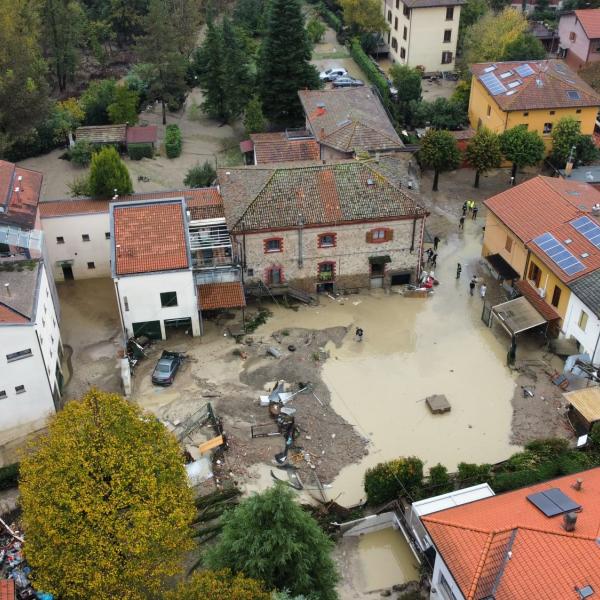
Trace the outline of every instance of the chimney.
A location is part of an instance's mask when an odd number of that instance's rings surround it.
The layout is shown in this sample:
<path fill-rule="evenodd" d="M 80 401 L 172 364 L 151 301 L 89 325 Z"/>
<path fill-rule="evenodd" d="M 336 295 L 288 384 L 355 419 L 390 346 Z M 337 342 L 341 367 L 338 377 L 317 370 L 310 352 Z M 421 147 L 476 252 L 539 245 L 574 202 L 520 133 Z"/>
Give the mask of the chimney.
<path fill-rule="evenodd" d="M 326 129 L 322 128 L 320 130 L 320 137 L 323 138 L 325 137 L 325 130 Z"/>
<path fill-rule="evenodd" d="M 226 171 L 225 174 L 225 178 L 226 182 L 230 182 L 230 177 L 231 173 L 230 171 Z"/>
<path fill-rule="evenodd" d="M 600 216 L 600 204 L 598 203 L 596 203 L 596 204 L 592 206 L 592 211 L 591 211 L 593 216 Z"/>
<path fill-rule="evenodd" d="M 564 515 L 563 520 L 563 526 L 564 530 L 568 532 L 572 532 L 576 530 L 577 514 L 574 512 L 569 512 Z"/>
<path fill-rule="evenodd" d="M 572 486 L 576 491 L 581 491 L 582 487 L 583 481 L 582 479 L 578 478 Z"/>
<path fill-rule="evenodd" d="M 5 283 L 4 286 L 5 286 L 6 294 L 7 297 L 11 297 L 10 285 L 9 283 Z"/>

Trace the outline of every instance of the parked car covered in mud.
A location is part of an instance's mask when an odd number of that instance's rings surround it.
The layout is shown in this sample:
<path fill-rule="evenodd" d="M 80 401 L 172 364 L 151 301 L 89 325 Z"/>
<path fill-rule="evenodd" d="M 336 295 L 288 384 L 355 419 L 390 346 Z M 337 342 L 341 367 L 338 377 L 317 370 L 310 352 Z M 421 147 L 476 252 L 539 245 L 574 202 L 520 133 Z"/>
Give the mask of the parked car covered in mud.
<path fill-rule="evenodd" d="M 182 353 L 166 351 L 165 349 L 162 353 L 152 373 L 152 383 L 156 385 L 170 385 L 173 383 L 176 374 L 185 357 Z"/>

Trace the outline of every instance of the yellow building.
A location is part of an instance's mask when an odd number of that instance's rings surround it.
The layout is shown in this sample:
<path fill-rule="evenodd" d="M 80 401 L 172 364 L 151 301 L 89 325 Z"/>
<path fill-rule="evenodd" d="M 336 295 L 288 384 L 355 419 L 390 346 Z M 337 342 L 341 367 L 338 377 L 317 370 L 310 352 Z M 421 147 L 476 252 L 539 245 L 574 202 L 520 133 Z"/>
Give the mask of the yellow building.
<path fill-rule="evenodd" d="M 426 72 L 454 71 L 458 36 L 461 6 L 467 0 L 381 0 L 383 13 L 390 28 L 386 38 L 392 62 L 413 67 L 421 67 Z"/>
<path fill-rule="evenodd" d="M 548 153 L 552 145 L 551 134 L 553 128 L 562 117 L 572 117 L 581 123 L 581 132 L 586 135 L 592 135 L 600 104 L 600 96 L 561 60 L 545 60 L 534 62 L 514 62 L 478 63 L 471 66 L 473 75 L 468 113 L 471 126 L 475 130 L 483 126 L 497 133 L 501 133 L 518 125 L 526 125 L 530 131 L 536 131 L 542 136 Z"/>
<path fill-rule="evenodd" d="M 549 321 L 556 321 L 559 325 L 565 319 L 571 293 L 569 287 L 570 283 L 600 267 L 600 251 L 575 227 L 574 222 L 593 213 L 593 207 L 600 203 L 600 191 L 588 184 L 556 178 L 538 176 L 492 197 L 485 201 L 487 212 L 482 254 L 501 279 L 508 280 Z"/>

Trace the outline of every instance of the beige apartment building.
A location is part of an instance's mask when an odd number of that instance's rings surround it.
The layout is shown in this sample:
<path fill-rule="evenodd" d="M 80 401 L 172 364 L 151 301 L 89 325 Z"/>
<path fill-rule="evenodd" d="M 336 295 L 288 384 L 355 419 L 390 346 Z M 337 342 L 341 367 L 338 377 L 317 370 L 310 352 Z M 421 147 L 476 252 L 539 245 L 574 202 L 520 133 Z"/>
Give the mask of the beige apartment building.
<path fill-rule="evenodd" d="M 382 8 L 390 29 L 386 35 L 391 61 L 413 67 L 422 67 L 426 73 L 444 71 L 453 71 L 455 67 L 456 50 L 458 35 L 461 6 L 466 0 L 382 0 Z"/>

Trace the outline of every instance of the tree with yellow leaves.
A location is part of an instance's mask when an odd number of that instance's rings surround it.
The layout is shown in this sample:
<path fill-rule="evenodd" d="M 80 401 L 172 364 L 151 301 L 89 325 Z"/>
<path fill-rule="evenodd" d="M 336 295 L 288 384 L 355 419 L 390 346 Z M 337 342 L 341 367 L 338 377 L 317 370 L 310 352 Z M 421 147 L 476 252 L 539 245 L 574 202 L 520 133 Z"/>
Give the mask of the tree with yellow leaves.
<path fill-rule="evenodd" d="M 91 598 L 98 600 L 144 600 L 163 597 L 165 579 L 180 572 L 183 554 L 192 548 L 191 529 L 194 507 L 180 451 L 175 439 L 156 418 L 145 413 L 119 396 L 92 389 L 79 401 L 69 402 L 62 411 L 50 419 L 47 434 L 31 443 L 21 463 L 20 484 L 25 534 L 25 554 L 32 568 L 32 580 L 36 586 L 64 600 Z"/>
<path fill-rule="evenodd" d="M 174 590 L 166 593 L 165 600 L 198 600 L 202 599 L 211 600 L 271 600 L 271 594 L 265 591 L 262 582 L 246 577 L 242 574 L 233 575 L 228 569 L 217 571 L 200 571 L 195 573 L 186 581 L 182 583 Z"/>

